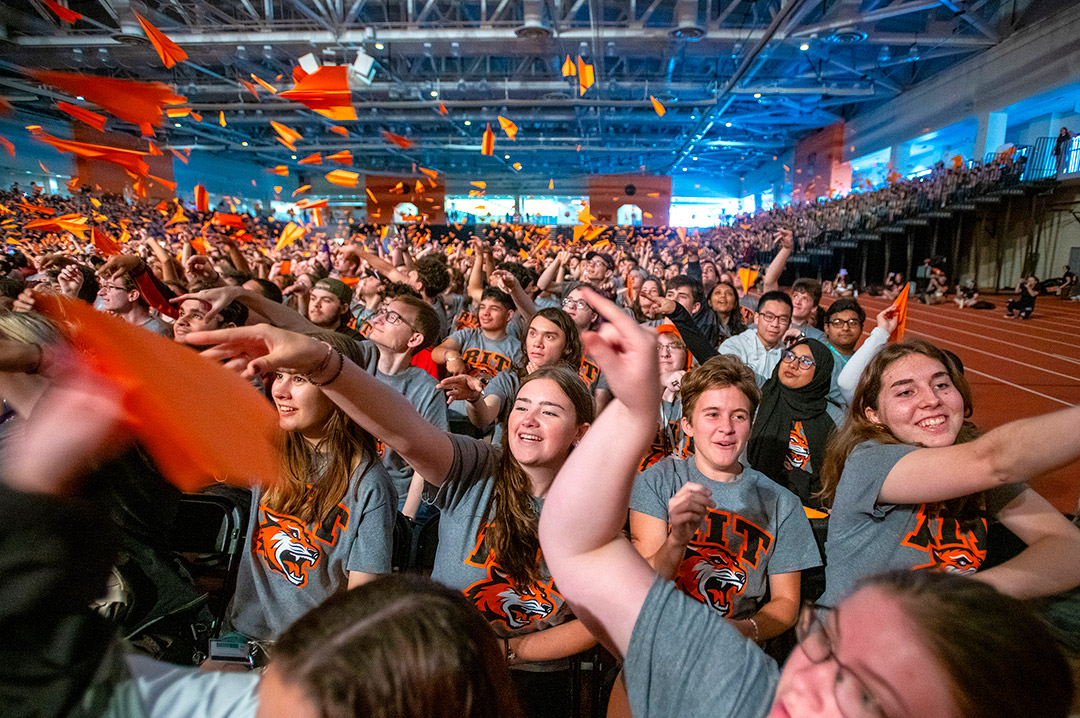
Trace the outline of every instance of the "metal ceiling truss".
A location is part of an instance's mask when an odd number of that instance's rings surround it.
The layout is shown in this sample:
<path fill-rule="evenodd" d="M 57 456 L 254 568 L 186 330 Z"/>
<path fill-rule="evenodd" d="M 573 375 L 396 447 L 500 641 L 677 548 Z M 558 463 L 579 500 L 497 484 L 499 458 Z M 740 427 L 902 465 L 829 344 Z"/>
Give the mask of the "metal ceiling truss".
<path fill-rule="evenodd" d="M 69 26 L 36 0 L 0 6 L 0 25 L 9 41 L 0 45 L 0 85 L 21 110 L 66 119 L 52 104 L 63 95 L 34 85 L 18 73 L 15 64 L 169 82 L 200 112 L 223 111 L 229 127 L 201 126 L 187 117 L 159 132 L 159 141 L 174 147 L 217 147 L 269 161 L 291 163 L 292 154 L 275 142 L 268 120 L 282 121 L 303 134 L 297 155 L 353 148 L 361 169 L 402 171 L 413 162 L 448 171 L 512 171 L 510 163 L 521 162 L 523 176 L 547 176 L 553 168 L 582 171 L 706 169 L 710 174 L 742 174 L 773 159 L 806 132 L 885 101 L 909 87 L 913 77 L 926 78 L 1001 40 L 1010 30 L 998 20 L 1003 0 L 687 0 L 143 0 L 133 6 L 184 48 L 190 60 L 166 71 L 133 24 L 131 0 L 60 0 L 86 18 Z M 372 85 L 353 88 L 358 121 L 334 123 L 300 105 L 263 93 L 258 101 L 237 82 L 253 73 L 286 89 L 298 57 L 311 52 L 323 63 L 350 63 L 361 49 L 376 59 L 378 68 Z M 499 134 L 495 159 L 479 156 L 481 131 L 501 113 L 521 127 L 517 143 Z M 575 77 L 562 77 L 563 61 L 581 56 L 595 67 L 596 83 L 582 96 Z M 417 144 L 404 153 L 379 140 L 382 128 L 411 137 Z M 349 128 L 349 142 L 327 130 L 332 123 Z M 655 114 L 650 97 L 657 97 L 668 110 L 662 119 Z"/>

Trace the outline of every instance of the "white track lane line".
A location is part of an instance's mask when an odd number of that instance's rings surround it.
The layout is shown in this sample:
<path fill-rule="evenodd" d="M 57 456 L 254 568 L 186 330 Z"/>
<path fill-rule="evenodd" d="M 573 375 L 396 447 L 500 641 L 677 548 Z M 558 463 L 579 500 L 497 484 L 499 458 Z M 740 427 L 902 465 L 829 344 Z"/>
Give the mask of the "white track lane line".
<path fill-rule="evenodd" d="M 1047 395 L 1023 386 L 980 371 L 965 367 L 965 373 L 970 373 L 985 377 L 999 383 L 1004 384 L 1041 397 L 1067 406 L 1075 406 L 1061 399 Z"/>
<path fill-rule="evenodd" d="M 912 329 L 911 333 L 945 344 L 949 344 L 960 348 L 966 351 L 975 352 L 996 358 L 1005 361 L 1027 367 L 1035 370 L 1064 378 L 1069 380 L 1080 383 L 1080 377 L 1058 372 L 1031 364 L 1019 361 L 990 352 L 988 352 L 947 339 L 926 333 L 916 329 Z"/>

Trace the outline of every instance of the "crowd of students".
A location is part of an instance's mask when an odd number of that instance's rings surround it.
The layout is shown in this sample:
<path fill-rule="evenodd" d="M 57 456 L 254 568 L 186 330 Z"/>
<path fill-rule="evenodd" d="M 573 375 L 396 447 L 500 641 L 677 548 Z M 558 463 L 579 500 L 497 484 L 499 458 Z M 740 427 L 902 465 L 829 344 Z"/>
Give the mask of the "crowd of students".
<path fill-rule="evenodd" d="M 83 236 L 20 228 L 29 216 L 79 210 L 92 196 L 64 199 L 12 193 L 0 197 L 19 237 L 0 283 L 9 311 L 0 317 L 0 392 L 5 402 L 0 492 L 0 624 L 11 631 L 0 666 L 0 699 L 7 715 L 200 715 L 573 716 L 573 659 L 600 644 L 622 662 L 607 709 L 611 716 L 1067 716 L 1072 706 L 1080 574 L 1080 530 L 1023 482 L 1080 458 L 1077 407 L 979 432 L 961 358 L 922 340 L 888 343 L 898 318 L 892 307 L 878 313 L 872 327 L 854 295 L 822 305 L 822 283 L 804 278 L 781 290 L 784 266 L 808 235 L 789 209 L 761 213 L 732 228 L 693 234 L 624 228 L 592 245 L 537 227 L 415 227 L 397 233 L 343 223 L 275 248 L 279 226 L 248 218 L 243 233 L 189 211 L 95 199 L 95 221 L 125 234 L 120 253 L 107 257 Z M 64 329 L 33 310 L 52 291 L 185 345 L 247 378 L 276 410 L 278 478 L 240 498 L 250 517 L 222 636 L 240 645 L 256 644 L 269 661 L 263 671 L 219 672 L 167 664 L 109 639 L 113 631 L 136 636 L 149 619 L 135 601 L 112 600 L 112 614 L 89 609 L 111 586 L 138 594 L 133 565 L 159 594 L 180 597 L 183 580 L 162 541 L 177 495 L 142 452 L 116 435 L 120 401 L 67 346 Z M 436 525 L 438 539 L 429 581 L 394 560 L 402 522 L 418 533 Z M 995 556 L 990 535 L 1002 526 L 1027 547 Z M 768 266 L 748 266 L 762 247 L 776 248 Z"/>

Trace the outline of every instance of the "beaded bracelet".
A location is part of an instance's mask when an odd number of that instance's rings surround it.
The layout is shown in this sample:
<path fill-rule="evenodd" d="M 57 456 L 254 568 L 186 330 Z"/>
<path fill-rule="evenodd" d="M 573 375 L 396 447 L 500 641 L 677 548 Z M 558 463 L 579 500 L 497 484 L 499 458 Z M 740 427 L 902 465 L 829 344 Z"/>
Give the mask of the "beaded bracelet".
<path fill-rule="evenodd" d="M 335 381 L 342 373 L 344 364 L 344 357 L 340 350 L 331 346 L 332 353 L 336 354 L 338 358 L 338 364 L 336 372 L 328 380 L 321 382 L 317 382 L 311 379 L 310 375 L 307 377 L 310 384 L 316 387 L 323 387 L 328 385 Z"/>

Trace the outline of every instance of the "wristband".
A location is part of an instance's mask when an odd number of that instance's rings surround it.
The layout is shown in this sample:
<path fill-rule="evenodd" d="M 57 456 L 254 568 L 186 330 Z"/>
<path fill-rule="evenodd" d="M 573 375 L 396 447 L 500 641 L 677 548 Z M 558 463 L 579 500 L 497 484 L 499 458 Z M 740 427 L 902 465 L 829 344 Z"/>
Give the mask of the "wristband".
<path fill-rule="evenodd" d="M 324 387 L 334 382 L 342 374 L 344 363 L 344 357 L 341 351 L 336 348 L 331 346 L 332 353 L 338 357 L 338 364 L 336 372 L 328 379 L 322 382 L 317 382 L 312 379 L 310 375 L 307 377 L 310 384 L 316 387 Z"/>
<path fill-rule="evenodd" d="M 758 625 L 753 617 L 745 619 L 749 621 L 753 629 L 753 633 L 752 640 L 755 644 L 760 644 L 760 634 L 759 630 Z"/>

